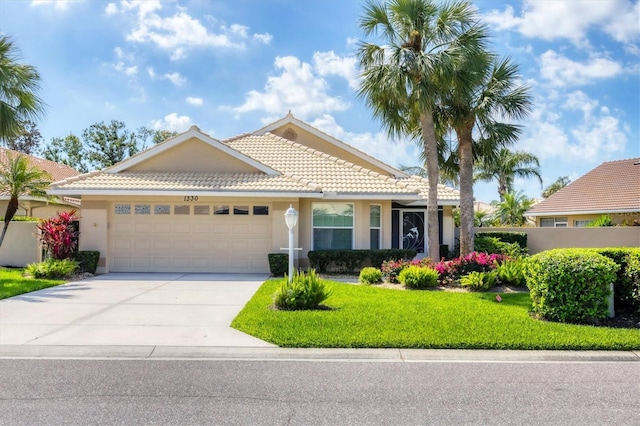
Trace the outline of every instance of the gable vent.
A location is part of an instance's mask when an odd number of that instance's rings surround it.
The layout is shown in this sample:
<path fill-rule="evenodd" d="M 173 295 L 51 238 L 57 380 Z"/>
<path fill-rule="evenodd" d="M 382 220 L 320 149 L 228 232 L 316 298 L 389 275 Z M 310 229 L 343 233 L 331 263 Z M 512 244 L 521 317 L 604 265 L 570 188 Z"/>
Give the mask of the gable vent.
<path fill-rule="evenodd" d="M 295 141 L 298 135 L 297 134 L 292 128 L 289 128 L 284 132 L 283 137 L 285 138 L 292 141 Z"/>

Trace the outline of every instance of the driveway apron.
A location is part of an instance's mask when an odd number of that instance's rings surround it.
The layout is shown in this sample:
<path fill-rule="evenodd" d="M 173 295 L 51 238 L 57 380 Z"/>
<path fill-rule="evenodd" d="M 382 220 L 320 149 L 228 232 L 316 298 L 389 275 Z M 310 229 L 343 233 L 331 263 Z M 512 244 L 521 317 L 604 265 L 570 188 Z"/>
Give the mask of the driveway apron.
<path fill-rule="evenodd" d="M 110 273 L 18 296 L 0 301 L 0 345 L 113 346 L 201 346 L 227 347 L 268 347 L 273 345 L 231 328 L 232 321 L 268 276 L 263 274 Z"/>

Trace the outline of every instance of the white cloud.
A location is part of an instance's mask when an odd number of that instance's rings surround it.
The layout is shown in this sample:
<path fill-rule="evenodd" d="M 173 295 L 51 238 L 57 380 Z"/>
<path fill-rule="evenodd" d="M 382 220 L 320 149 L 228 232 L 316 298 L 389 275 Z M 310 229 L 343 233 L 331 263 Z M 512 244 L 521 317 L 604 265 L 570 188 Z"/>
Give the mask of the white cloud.
<path fill-rule="evenodd" d="M 619 63 L 605 58 L 593 57 L 586 62 L 577 62 L 571 59 L 561 55 L 552 50 L 548 50 L 540 56 L 540 61 L 541 67 L 540 72 L 542 77 L 547 80 L 553 86 L 561 86 L 582 85 L 590 83 L 598 79 L 612 78 L 622 73 L 623 69 Z"/>
<path fill-rule="evenodd" d="M 188 104 L 200 106 L 201 105 L 203 105 L 203 100 L 202 98 L 194 97 L 187 97 L 185 100 Z"/>
<path fill-rule="evenodd" d="M 109 16 L 117 14 L 119 10 L 118 9 L 117 5 L 114 3 L 108 3 L 105 9 L 105 13 Z"/>
<path fill-rule="evenodd" d="M 168 73 L 164 74 L 162 78 L 169 80 L 172 83 L 177 86 L 181 86 L 186 82 L 186 78 L 182 77 L 178 72 L 174 72 L 172 73 Z"/>
<path fill-rule="evenodd" d="M 581 110 L 583 113 L 583 119 L 588 122 L 592 117 L 592 113 L 598 105 L 598 101 L 590 98 L 582 91 L 574 91 L 567 96 L 567 99 L 563 105 L 564 108 L 572 110 Z"/>
<path fill-rule="evenodd" d="M 348 108 L 348 104 L 338 97 L 331 96 L 327 93 L 329 88 L 327 82 L 315 72 L 311 65 L 301 61 L 297 58 L 292 56 L 276 57 L 274 66 L 281 73 L 276 76 L 270 76 L 262 92 L 253 90 L 248 93 L 244 104 L 232 109 L 236 112 L 241 113 L 252 111 L 263 111 L 269 114 L 283 115 L 289 110 L 303 119 L 332 111 L 341 111 Z"/>
<path fill-rule="evenodd" d="M 604 158 L 614 158 L 616 153 L 624 152 L 627 138 L 624 132 L 620 130 L 620 123 L 618 119 L 608 114 L 608 111 L 604 111 L 604 115 L 594 121 L 586 122 L 572 130 L 572 134 L 577 142 L 570 147 L 570 152 L 572 156 L 589 161 L 595 161 Z"/>
<path fill-rule="evenodd" d="M 626 43 L 638 39 L 640 32 L 639 20 L 640 12 L 637 2 L 634 6 L 630 0 L 615 0 L 603 1 L 581 0 L 563 0 L 545 1 L 525 0 L 520 15 L 516 15 L 512 6 L 507 5 L 503 11 L 493 10 L 484 16 L 485 21 L 498 30 L 513 29 L 528 37 L 548 40 L 567 39 L 579 46 L 588 45 L 587 32 L 594 28 L 598 28 L 612 36 L 615 40 Z"/>
<path fill-rule="evenodd" d="M 31 0 L 31 5 L 34 6 L 47 6 L 52 5 L 55 9 L 60 10 L 66 10 L 70 3 L 72 3 L 72 0 Z"/>
<path fill-rule="evenodd" d="M 191 118 L 187 116 L 179 116 L 176 112 L 166 115 L 163 119 L 157 120 L 152 120 L 150 124 L 151 127 L 156 130 L 165 130 L 179 132 L 183 132 L 187 130 L 192 124 Z"/>
<path fill-rule="evenodd" d="M 156 78 L 156 74 L 153 68 L 152 67 L 148 67 L 147 70 L 149 77 L 153 78 L 152 79 Z"/>
<path fill-rule="evenodd" d="M 245 49 L 245 41 L 253 39 L 261 43 L 268 44 L 272 37 L 268 34 L 250 34 L 249 27 L 235 23 L 229 26 L 221 25 L 214 29 L 206 27 L 200 20 L 189 15 L 183 7 L 176 6 L 177 11 L 171 16 L 167 13 L 161 14 L 164 5 L 158 1 L 130 1 L 122 0 L 119 7 L 112 3 L 108 5 L 106 11 L 108 15 L 113 15 L 119 12 L 126 14 L 134 14 L 135 22 L 134 26 L 126 37 L 128 41 L 139 43 L 149 43 L 169 52 L 171 60 L 178 60 L 186 57 L 188 50 L 197 47 L 230 48 Z M 214 19 L 209 19 L 210 22 L 216 23 Z"/>
<path fill-rule="evenodd" d="M 350 87 L 353 89 L 357 88 L 359 84 L 357 68 L 357 59 L 353 56 L 341 57 L 337 55 L 332 51 L 327 52 L 315 52 L 313 56 L 313 61 L 314 67 L 320 76 L 336 75 L 341 77 L 348 81 Z"/>
<path fill-rule="evenodd" d="M 138 70 L 136 66 L 128 66 L 127 68 L 123 62 L 119 62 L 114 65 L 114 69 L 119 72 L 121 72 L 128 76 L 132 76 L 136 75 Z"/>

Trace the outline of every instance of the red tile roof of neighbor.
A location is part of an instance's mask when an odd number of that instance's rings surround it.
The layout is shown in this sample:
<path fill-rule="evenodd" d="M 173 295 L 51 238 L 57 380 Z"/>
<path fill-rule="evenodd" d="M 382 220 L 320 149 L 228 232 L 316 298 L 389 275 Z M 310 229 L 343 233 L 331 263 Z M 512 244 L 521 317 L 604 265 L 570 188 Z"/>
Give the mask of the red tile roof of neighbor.
<path fill-rule="evenodd" d="M 634 158 L 607 162 L 603 163 L 583 176 L 579 178 L 551 196 L 532 207 L 526 214 L 532 216 L 546 216 L 560 214 L 584 214 L 591 213 L 600 214 L 609 213 L 640 212 L 640 158 Z"/>
<path fill-rule="evenodd" d="M 6 163 L 9 156 L 23 155 L 27 157 L 29 161 L 29 164 L 45 171 L 49 173 L 51 177 L 51 181 L 54 182 L 72 177 L 78 175 L 78 171 L 68 166 L 44 159 L 36 157 L 5 148 L 0 148 L 0 168 Z M 3 191 L 0 195 L 6 195 Z"/>

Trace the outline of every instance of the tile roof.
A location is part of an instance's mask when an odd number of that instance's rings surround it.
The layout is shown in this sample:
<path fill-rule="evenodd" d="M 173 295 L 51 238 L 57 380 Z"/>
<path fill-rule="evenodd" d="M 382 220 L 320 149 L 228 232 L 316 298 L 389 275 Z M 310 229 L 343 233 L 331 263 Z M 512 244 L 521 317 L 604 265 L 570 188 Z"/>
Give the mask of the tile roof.
<path fill-rule="evenodd" d="M 120 172 L 94 172 L 55 183 L 54 189 L 68 195 L 73 194 L 130 191 L 161 192 L 166 191 L 237 192 L 251 194 L 263 192 L 307 194 L 311 196 L 365 196 L 427 200 L 428 185 L 426 180 L 418 177 L 396 178 L 381 174 L 300 144 L 267 132 L 263 134 L 244 134 L 222 141 L 228 147 L 278 172 L 277 176 L 262 173 L 178 172 L 130 172 L 125 170 Z M 458 201 L 459 193 L 454 189 L 439 185 L 439 200 Z"/>
<path fill-rule="evenodd" d="M 22 155 L 27 157 L 29 164 L 47 172 L 51 177 L 52 182 L 54 182 L 74 176 L 79 175 L 78 171 L 68 166 L 51 161 L 26 154 L 5 148 L 0 148 L 0 164 L 5 164 L 7 161 L 9 156 L 14 157 L 18 155 Z M 4 192 L 0 192 L 0 195 L 8 195 Z"/>
<path fill-rule="evenodd" d="M 556 214 L 635 212 L 640 212 L 640 158 L 606 162 L 597 167 L 531 208 L 526 214 L 530 216 L 542 216 Z"/>

